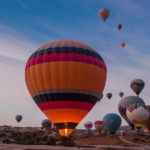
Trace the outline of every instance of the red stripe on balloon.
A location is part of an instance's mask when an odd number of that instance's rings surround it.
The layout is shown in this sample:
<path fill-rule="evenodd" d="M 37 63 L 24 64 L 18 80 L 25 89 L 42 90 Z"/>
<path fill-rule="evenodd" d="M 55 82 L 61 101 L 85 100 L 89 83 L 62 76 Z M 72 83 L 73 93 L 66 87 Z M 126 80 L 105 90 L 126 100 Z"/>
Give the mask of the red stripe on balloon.
<path fill-rule="evenodd" d="M 82 109 L 89 110 L 87 111 L 91 110 L 91 108 L 95 105 L 93 104 L 83 102 L 71 101 L 54 101 L 52 102 L 48 102 L 40 103 L 38 104 L 39 108 L 43 111 L 49 109 L 65 108 L 69 108 Z"/>
<path fill-rule="evenodd" d="M 94 125 L 95 124 L 103 124 L 103 121 L 95 121 Z"/>
<path fill-rule="evenodd" d="M 94 125 L 92 124 L 84 124 L 85 129 L 87 127 L 92 127 Z"/>
<path fill-rule="evenodd" d="M 82 62 L 92 64 L 98 66 L 102 68 L 106 71 L 106 65 L 100 60 L 94 57 L 81 54 L 69 53 L 54 53 L 52 54 L 48 54 L 42 55 L 35 57 L 28 61 L 26 65 L 26 69 L 34 65 L 47 62 L 60 61 L 71 61 Z"/>

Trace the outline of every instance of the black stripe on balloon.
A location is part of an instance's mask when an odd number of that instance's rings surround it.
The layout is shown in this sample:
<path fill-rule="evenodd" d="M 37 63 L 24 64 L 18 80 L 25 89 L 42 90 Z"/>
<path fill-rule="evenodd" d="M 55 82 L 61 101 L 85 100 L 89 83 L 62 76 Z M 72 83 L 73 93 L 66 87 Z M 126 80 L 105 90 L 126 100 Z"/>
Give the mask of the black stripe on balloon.
<path fill-rule="evenodd" d="M 51 48 L 42 49 L 38 51 L 36 51 L 29 57 L 28 61 L 35 57 L 40 56 L 46 54 L 61 53 L 72 53 L 81 54 L 94 57 L 102 61 L 103 63 L 104 61 L 103 59 L 97 52 L 87 49 L 72 47 L 55 47 L 53 48 L 49 47 Z"/>
<path fill-rule="evenodd" d="M 134 85 L 141 86 L 143 87 L 145 84 L 144 83 L 140 84 L 141 83 L 133 83 L 132 82 L 131 87 Z"/>
<path fill-rule="evenodd" d="M 98 101 L 99 101 L 99 98 L 91 95 L 76 93 L 50 93 L 46 94 L 41 94 L 33 97 L 34 100 L 36 104 L 39 104 L 44 102 L 57 101 L 80 101 L 89 103 L 94 104 Z"/>
<path fill-rule="evenodd" d="M 57 129 L 74 129 L 77 125 L 78 123 L 69 122 L 65 122 L 63 123 L 54 123 L 54 125 L 55 125 Z"/>

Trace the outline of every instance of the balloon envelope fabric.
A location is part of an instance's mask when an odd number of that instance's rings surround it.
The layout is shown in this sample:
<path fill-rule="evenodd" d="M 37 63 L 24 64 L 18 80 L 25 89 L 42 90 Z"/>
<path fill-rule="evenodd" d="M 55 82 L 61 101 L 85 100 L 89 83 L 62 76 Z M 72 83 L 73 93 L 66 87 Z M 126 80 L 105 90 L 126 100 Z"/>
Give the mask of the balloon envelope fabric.
<path fill-rule="evenodd" d="M 126 114 L 126 111 L 128 107 L 132 104 L 138 103 L 145 104 L 144 100 L 139 97 L 135 96 L 129 96 L 122 98 L 119 103 L 118 106 L 118 110 L 120 114 L 126 121 L 131 127 L 135 127 L 134 126 L 128 118 Z"/>
<path fill-rule="evenodd" d="M 122 121 L 120 116 L 116 114 L 112 113 L 108 113 L 110 114 L 105 115 L 103 119 L 104 126 L 107 130 L 109 133 L 114 134 L 115 134 L 115 133 L 119 128 L 121 124 Z"/>
<path fill-rule="evenodd" d="M 101 99 L 106 80 L 106 76 L 107 72 L 106 66 L 101 56 L 92 48 L 85 44 L 73 41 L 58 41 L 46 44 L 37 49 L 30 57 L 27 62 L 25 70 L 25 79 L 27 87 L 31 95 L 35 102 L 41 110 L 57 128 L 62 136 L 68 136 L 73 130 L 79 122 L 83 119 L 96 103 L 98 101 Z"/>
<path fill-rule="evenodd" d="M 44 119 L 41 124 L 43 126 L 41 127 L 50 128 L 52 124 L 50 120 L 49 122 L 49 119 Z"/>
<path fill-rule="evenodd" d="M 127 116 L 130 121 L 138 128 L 142 127 L 145 123 L 147 120 L 149 116 L 149 113 L 145 105 L 146 104 L 137 103 L 135 104 L 133 104 L 129 106 L 126 113 L 127 113 Z"/>

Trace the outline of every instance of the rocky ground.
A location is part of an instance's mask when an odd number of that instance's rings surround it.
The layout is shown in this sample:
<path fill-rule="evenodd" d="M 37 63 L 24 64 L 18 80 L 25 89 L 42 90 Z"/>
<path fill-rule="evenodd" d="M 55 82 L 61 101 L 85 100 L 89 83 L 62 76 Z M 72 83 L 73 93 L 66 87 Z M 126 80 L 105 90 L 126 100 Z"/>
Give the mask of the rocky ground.
<path fill-rule="evenodd" d="M 76 146 L 76 148 L 89 149 L 95 149 L 97 144 L 98 145 L 109 145 L 113 146 L 117 145 L 121 146 L 130 147 L 136 146 L 134 144 L 130 144 L 122 141 L 119 134 L 113 135 L 105 134 L 101 135 L 96 132 L 97 131 L 92 131 L 88 134 L 85 130 L 76 130 L 71 134 L 69 138 L 65 138 L 65 139 L 61 137 L 56 129 L 52 129 L 48 128 L 47 129 L 38 127 L 14 127 L 2 126 L 4 127 L 0 127 L 0 144 L 9 144 L 30 145 L 43 145 L 48 146 L 46 145 L 55 146 L 61 146 L 59 145 L 66 146 L 72 146 L 70 147 Z M 149 145 L 150 147 L 150 136 L 149 134 L 145 135 L 141 134 L 131 134 L 129 133 L 124 136 L 123 137 L 122 135 L 123 139 L 130 141 L 134 143 Z M 108 148 L 104 148 L 102 149 L 106 149 Z"/>

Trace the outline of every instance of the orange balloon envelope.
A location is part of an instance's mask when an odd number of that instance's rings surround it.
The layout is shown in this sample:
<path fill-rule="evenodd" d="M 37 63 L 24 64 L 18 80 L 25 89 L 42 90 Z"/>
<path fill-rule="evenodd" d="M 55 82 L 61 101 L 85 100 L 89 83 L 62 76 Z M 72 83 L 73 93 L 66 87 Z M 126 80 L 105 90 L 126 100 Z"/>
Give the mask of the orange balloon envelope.
<path fill-rule="evenodd" d="M 123 48 L 125 47 L 125 43 L 123 42 L 119 44 L 121 45 L 120 46 Z"/>
<path fill-rule="evenodd" d="M 58 41 L 46 44 L 37 49 L 30 57 L 27 62 L 25 70 L 25 79 L 27 87 L 31 95 L 35 102 L 41 110 L 57 128 L 62 136 L 68 136 L 82 119 L 83 119 L 96 103 L 98 101 L 101 99 L 106 80 L 106 76 L 107 72 L 106 66 L 101 56 L 92 48 L 87 45 L 78 42 L 72 41 Z"/>
<path fill-rule="evenodd" d="M 108 9 L 104 8 L 103 8 L 99 11 L 99 15 L 101 19 L 105 22 L 108 17 L 109 17 L 110 13 L 110 11 Z"/>

